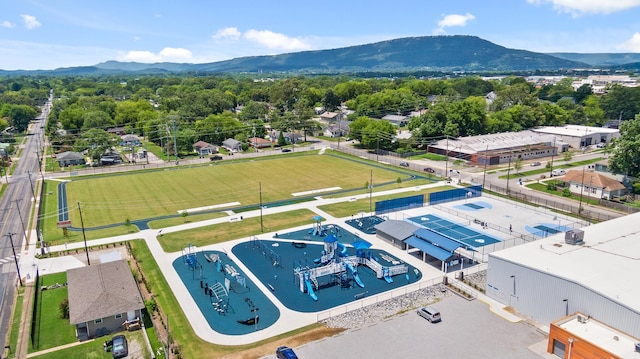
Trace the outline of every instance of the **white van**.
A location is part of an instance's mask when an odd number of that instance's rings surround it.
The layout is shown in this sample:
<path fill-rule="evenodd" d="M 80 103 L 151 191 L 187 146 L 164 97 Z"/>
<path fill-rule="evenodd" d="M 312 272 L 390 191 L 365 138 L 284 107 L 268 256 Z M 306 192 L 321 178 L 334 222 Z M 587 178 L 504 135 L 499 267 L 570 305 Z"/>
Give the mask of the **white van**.
<path fill-rule="evenodd" d="M 566 171 L 563 169 L 555 169 L 551 171 L 552 176 L 562 176 L 566 175 Z"/>
<path fill-rule="evenodd" d="M 422 307 L 417 310 L 418 314 L 432 323 L 440 322 L 441 318 L 440 314 L 435 308 L 431 307 Z"/>

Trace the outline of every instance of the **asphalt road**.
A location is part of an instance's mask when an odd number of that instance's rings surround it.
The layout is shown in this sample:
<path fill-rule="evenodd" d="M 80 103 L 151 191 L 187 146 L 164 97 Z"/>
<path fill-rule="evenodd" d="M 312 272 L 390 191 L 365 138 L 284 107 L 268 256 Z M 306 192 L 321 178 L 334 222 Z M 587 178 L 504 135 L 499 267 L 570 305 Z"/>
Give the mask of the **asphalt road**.
<path fill-rule="evenodd" d="M 22 254 L 27 244 L 26 236 L 37 180 L 41 176 L 39 156 L 42 150 L 43 139 L 43 127 L 51 107 L 52 95 L 48 101 L 42 109 L 40 116 L 31 124 L 31 128 L 22 148 L 15 170 L 8 178 L 9 184 L 6 191 L 0 200 L 0 309 L 0 348 L 5 348 L 8 340 L 6 336 L 9 330 L 12 309 L 17 287 L 19 283 L 17 274 L 18 270 L 14 258 L 14 249 L 17 259 Z M 38 238 L 31 238 L 32 241 Z"/>

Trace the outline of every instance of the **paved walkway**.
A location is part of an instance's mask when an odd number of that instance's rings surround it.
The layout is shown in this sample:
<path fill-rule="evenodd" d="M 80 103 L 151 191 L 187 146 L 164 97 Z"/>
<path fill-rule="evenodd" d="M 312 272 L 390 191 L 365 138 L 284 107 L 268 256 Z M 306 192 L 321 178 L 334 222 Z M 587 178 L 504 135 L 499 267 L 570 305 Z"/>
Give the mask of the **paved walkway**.
<path fill-rule="evenodd" d="M 250 239 L 244 238 L 204 247 L 198 249 L 223 251 L 227 253 L 247 276 L 253 281 L 280 310 L 280 318 L 273 326 L 245 335 L 226 335 L 213 331 L 199 310 L 192 309 L 198 307 L 172 266 L 173 261 L 181 256 L 181 252 L 165 253 L 157 239 L 159 233 L 165 234 L 222 223 L 230 222 L 228 217 L 214 219 L 190 223 L 159 229 L 150 229 L 125 235 L 94 240 L 90 241 L 91 246 L 141 239 L 145 241 L 197 335 L 208 342 L 227 345 L 239 345 L 251 343 L 273 337 L 316 322 L 334 313 L 345 312 L 347 304 L 321 313 L 302 313 L 290 310 L 282 305 L 268 288 L 263 285 L 232 253 L 233 246 Z M 356 230 L 346 226 L 355 234 L 372 243 L 374 247 L 387 251 L 422 271 L 423 275 L 420 281 L 403 288 L 392 296 L 427 287 L 442 281 L 443 273 L 439 270 L 398 248 L 376 237 Z M 84 262 L 71 256 L 37 259 L 34 255 L 36 251 L 35 241 L 31 241 L 29 249 L 21 259 L 21 271 L 28 281 L 34 279 L 36 268 L 41 275 L 65 271 L 69 269 L 84 266 Z M 342 225 L 347 218 L 337 219 L 316 207 L 356 199 L 370 198 L 367 194 L 338 198 L 325 198 L 318 196 L 315 201 L 262 209 L 262 215 L 266 215 L 306 208 L 325 218 L 325 225 L 333 224 Z M 492 311 L 510 321 L 517 321 L 521 319 L 504 310 L 503 305 L 486 297 L 480 293 L 477 298 L 490 305 Z M 440 186 L 445 184 L 441 182 L 432 184 L 373 193 L 374 198 L 394 193 L 413 192 L 427 188 Z M 52 252 L 85 248 L 84 244 L 80 242 L 50 247 Z M 380 300 L 389 299 L 389 292 L 376 296 L 366 297 L 358 301 L 363 306 L 375 303 Z M 243 213 L 243 218 L 260 217 L 260 209 Z M 268 239 L 274 238 L 275 232 L 259 234 L 259 238 Z M 310 227 L 309 225 L 288 229 L 293 231 Z M 485 269 L 487 265 L 479 264 L 478 270 Z M 36 232 L 32 231 L 32 238 L 36 238 Z M 354 301 L 348 304 L 353 307 Z M 452 275 L 449 280 L 455 280 Z"/>

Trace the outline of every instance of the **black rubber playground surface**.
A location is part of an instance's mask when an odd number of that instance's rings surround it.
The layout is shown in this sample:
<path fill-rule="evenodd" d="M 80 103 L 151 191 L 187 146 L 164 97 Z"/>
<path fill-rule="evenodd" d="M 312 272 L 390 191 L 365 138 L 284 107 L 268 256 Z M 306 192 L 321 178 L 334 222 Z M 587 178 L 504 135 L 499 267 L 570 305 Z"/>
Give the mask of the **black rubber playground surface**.
<path fill-rule="evenodd" d="M 205 251 L 203 252 L 193 252 L 197 264 L 191 266 L 187 261 L 187 253 L 174 261 L 173 266 L 212 329 L 220 333 L 230 335 L 242 335 L 271 326 L 278 320 L 280 314 L 277 308 L 244 274 L 225 253 L 214 251 Z M 217 255 L 221 262 L 219 268 L 217 262 L 209 262 L 204 255 Z M 229 290 L 226 297 L 223 288 L 225 284 L 225 279 L 229 279 Z M 237 281 L 238 275 L 245 278 L 245 287 Z M 204 287 L 211 287 L 213 290 L 206 291 Z M 259 322 L 255 323 L 256 314 Z"/>
<path fill-rule="evenodd" d="M 294 273 L 294 268 L 302 263 L 314 268 L 314 259 L 319 258 L 324 247 L 323 243 L 267 240 L 259 240 L 255 242 L 250 241 L 239 244 L 233 247 L 232 251 L 267 288 L 272 288 L 272 292 L 287 308 L 302 312 L 312 312 L 321 311 L 357 300 L 363 297 L 374 295 L 415 282 L 421 278 L 421 272 L 407 264 L 409 273 L 393 276 L 393 283 L 388 283 L 383 279 L 378 279 L 374 271 L 363 265 L 358 266 L 358 274 L 365 287 L 359 287 L 350 276 L 349 285 L 345 286 L 333 282 L 332 276 L 328 275 L 318 278 L 319 289 L 314 292 L 319 299 L 315 302 L 309 294 L 301 292 L 299 284 Z M 382 266 L 392 266 L 398 264 L 406 264 L 384 251 L 375 249 L 366 249 Z M 355 255 L 357 251 L 347 243 L 343 243 L 347 246 L 347 255 Z M 274 254 L 280 262 L 274 265 Z M 266 254 L 264 248 L 271 248 Z"/>

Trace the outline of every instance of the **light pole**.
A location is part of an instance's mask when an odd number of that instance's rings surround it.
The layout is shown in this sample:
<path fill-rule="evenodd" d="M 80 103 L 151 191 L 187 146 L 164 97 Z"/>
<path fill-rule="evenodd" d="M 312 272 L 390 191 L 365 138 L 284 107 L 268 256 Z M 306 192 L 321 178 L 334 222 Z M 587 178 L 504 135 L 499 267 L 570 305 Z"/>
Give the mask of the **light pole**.
<path fill-rule="evenodd" d="M 28 233 L 27 233 L 23 218 L 22 217 L 20 209 L 18 203 L 18 201 L 20 201 L 23 199 L 18 199 L 14 200 L 16 207 L 18 211 L 20 221 L 26 238 L 28 237 Z"/>
<path fill-rule="evenodd" d="M 17 257 L 15 250 L 14 243 L 12 237 L 15 233 L 8 233 L 10 234 L 5 235 L 9 237 L 13 253 L 14 260 L 16 265 L 17 273 L 20 285 L 21 286 L 23 286 L 23 283 L 21 277 L 19 265 Z"/>

